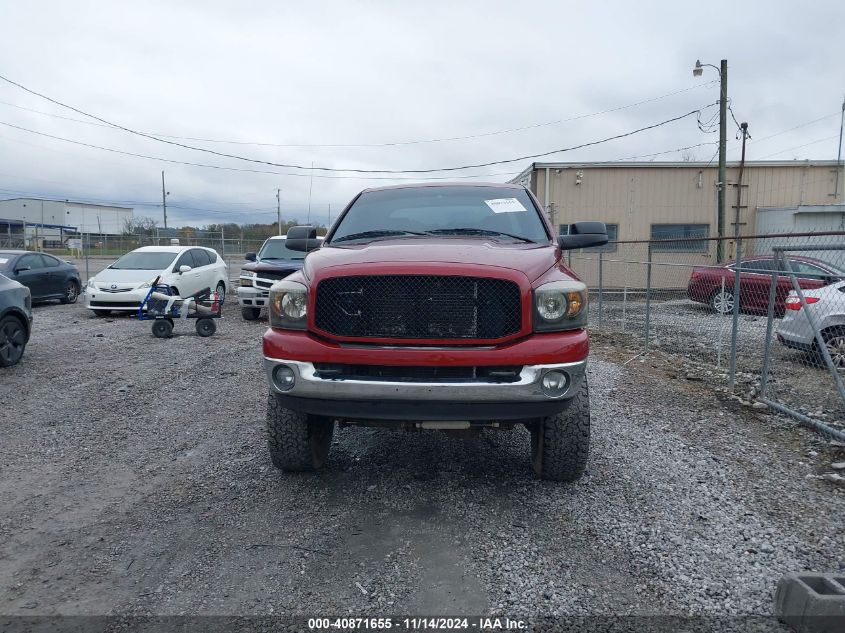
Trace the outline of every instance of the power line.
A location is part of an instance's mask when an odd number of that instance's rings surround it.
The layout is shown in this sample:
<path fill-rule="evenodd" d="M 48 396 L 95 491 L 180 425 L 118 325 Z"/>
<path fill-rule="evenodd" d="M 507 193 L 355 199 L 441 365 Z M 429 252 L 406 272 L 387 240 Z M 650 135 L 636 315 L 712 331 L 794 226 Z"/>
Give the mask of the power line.
<path fill-rule="evenodd" d="M 174 164 L 229 171 L 309 178 L 310 174 L 289 173 L 267 170 L 231 167 L 198 163 L 142 154 L 96 145 L 45 133 L 0 121 L 1 125 L 29 133 L 81 146 L 124 155 Z M 519 172 L 502 172 L 498 173 L 476 174 L 456 176 L 422 177 L 405 178 L 384 176 L 380 177 L 370 176 L 351 176 L 314 174 L 313 178 L 332 179 L 365 180 L 385 180 L 389 181 L 406 180 L 418 181 L 423 180 L 446 180 L 475 178 L 493 176 L 504 176 L 513 175 Z"/>
<path fill-rule="evenodd" d="M 771 153 L 760 158 L 763 159 L 780 154 L 788 152 L 794 150 L 817 144 L 834 139 L 840 138 L 838 134 L 831 136 L 820 139 L 804 144 L 784 149 L 777 152 Z"/>
<path fill-rule="evenodd" d="M 141 134 L 140 135 L 169 144 L 254 163 L 263 164 L 271 166 L 329 172 L 338 172 L 398 174 L 417 174 L 483 168 L 534 159 L 584 148 L 631 136 L 649 130 L 658 128 L 694 115 L 700 116 L 702 110 L 717 104 L 711 103 L 701 109 L 693 110 L 681 115 L 627 132 L 565 148 L 508 159 L 470 165 L 431 169 L 409 170 L 381 170 L 341 169 L 322 167 L 306 167 L 248 158 L 183 145 Z M 105 151 L 177 164 L 189 165 L 216 169 L 260 173 L 270 173 L 278 175 L 297 175 L 295 174 L 278 174 L 278 172 L 261 171 L 195 163 L 149 156 L 86 143 L 37 131 L 0 121 L 0 125 L 59 140 Z M 303 175 L 309 178 L 309 173 Z M 478 177 L 476 174 L 468 177 Z"/>
<path fill-rule="evenodd" d="M 841 112 L 835 112 L 812 120 L 781 131 L 762 138 L 755 139 L 758 144 L 763 141 L 810 125 L 832 117 L 839 116 Z"/>
<path fill-rule="evenodd" d="M 505 164 L 539 158 L 599 144 L 626 137 L 678 121 L 694 114 L 699 116 L 704 108 L 716 105 L 715 103 L 657 123 L 603 139 L 560 149 L 508 159 L 468 165 L 437 168 L 410 170 L 369 170 L 353 168 L 337 168 L 306 166 L 289 163 L 280 163 L 241 156 L 193 146 L 176 141 L 165 139 L 117 124 L 42 94 L 0 75 L 0 79 L 29 93 L 125 132 L 162 143 L 227 158 L 258 164 L 293 169 L 332 172 L 372 173 L 391 174 L 405 173 L 414 174 L 464 170 Z"/>
<path fill-rule="evenodd" d="M 629 104 L 613 108 L 556 120 L 526 125 L 518 127 L 481 133 L 449 137 L 379 143 L 321 144 L 289 143 L 276 143 L 249 141 L 226 140 L 200 137 L 182 136 L 153 132 L 144 133 L 153 136 L 173 139 L 225 144 L 285 148 L 369 148 L 403 146 L 465 140 L 508 134 L 560 124 L 616 112 L 646 104 L 717 83 L 717 81 L 700 84 Z M 88 121 L 64 116 L 2 101 L 0 104 L 43 115 L 98 127 L 113 128 L 113 124 Z M 21 88 L 20 84 L 13 84 Z"/>

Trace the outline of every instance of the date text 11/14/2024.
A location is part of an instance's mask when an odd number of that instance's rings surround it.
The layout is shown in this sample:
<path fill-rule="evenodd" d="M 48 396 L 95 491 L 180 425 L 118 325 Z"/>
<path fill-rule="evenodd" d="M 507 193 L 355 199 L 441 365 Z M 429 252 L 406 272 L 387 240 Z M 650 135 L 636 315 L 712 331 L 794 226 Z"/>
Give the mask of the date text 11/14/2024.
<path fill-rule="evenodd" d="M 309 618 L 307 627 L 311 630 L 392 630 L 390 629 L 413 631 L 426 630 L 430 631 L 463 630 L 518 631 L 527 629 L 527 623 L 523 620 L 505 618 L 478 617 L 474 618 L 446 617 L 371 618 L 342 617 L 344 618 Z"/>

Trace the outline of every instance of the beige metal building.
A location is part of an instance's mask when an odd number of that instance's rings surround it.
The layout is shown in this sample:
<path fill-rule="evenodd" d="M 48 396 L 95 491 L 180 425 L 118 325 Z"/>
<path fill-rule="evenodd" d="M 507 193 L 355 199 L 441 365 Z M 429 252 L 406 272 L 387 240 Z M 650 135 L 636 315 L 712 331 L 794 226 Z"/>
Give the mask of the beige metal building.
<path fill-rule="evenodd" d="M 511 181 L 528 186 L 543 204 L 552 223 L 559 226 L 582 220 L 599 220 L 607 223 L 609 236 L 618 241 L 717 236 L 717 199 L 718 165 L 714 163 L 688 162 L 534 163 Z M 758 209 L 834 204 L 841 201 L 845 177 L 840 173 L 838 200 L 834 198 L 837 161 L 748 161 L 745 166 L 739 223 L 741 235 L 754 235 L 758 228 Z M 716 242 L 691 241 L 662 246 L 653 253 L 655 260 L 666 264 L 707 265 L 716 263 Z M 636 286 L 644 285 L 644 267 L 629 264 L 645 258 L 647 245 L 619 245 L 608 248 L 607 260 L 617 259 L 620 265 L 607 270 L 614 285 L 630 284 Z M 727 166 L 727 188 L 724 234 L 733 236 L 737 199 L 738 162 L 729 162 Z M 574 258 L 583 264 L 574 266 L 588 282 L 595 274 L 595 256 L 577 252 Z M 671 279 L 662 274 L 661 287 L 685 287 L 690 271 L 682 268 Z M 733 258 L 735 246 L 732 240 L 725 243 L 725 257 Z M 743 246 L 744 253 L 754 252 L 753 240 L 746 240 Z M 816 230 L 839 229 L 835 227 L 817 226 Z M 629 262 L 628 271 L 623 271 L 625 261 Z"/>

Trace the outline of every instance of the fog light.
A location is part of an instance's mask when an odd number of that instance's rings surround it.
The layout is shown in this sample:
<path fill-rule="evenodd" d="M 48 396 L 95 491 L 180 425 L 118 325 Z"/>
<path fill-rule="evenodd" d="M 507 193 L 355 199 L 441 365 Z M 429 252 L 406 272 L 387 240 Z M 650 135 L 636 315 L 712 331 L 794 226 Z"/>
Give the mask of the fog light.
<path fill-rule="evenodd" d="M 285 365 L 278 365 L 273 372 L 273 378 L 276 388 L 282 391 L 288 391 L 295 385 L 295 375 L 292 369 Z"/>
<path fill-rule="evenodd" d="M 554 398 L 561 397 L 566 392 L 568 385 L 568 377 L 566 373 L 553 370 L 544 374 L 541 384 L 543 392 L 548 396 Z"/>

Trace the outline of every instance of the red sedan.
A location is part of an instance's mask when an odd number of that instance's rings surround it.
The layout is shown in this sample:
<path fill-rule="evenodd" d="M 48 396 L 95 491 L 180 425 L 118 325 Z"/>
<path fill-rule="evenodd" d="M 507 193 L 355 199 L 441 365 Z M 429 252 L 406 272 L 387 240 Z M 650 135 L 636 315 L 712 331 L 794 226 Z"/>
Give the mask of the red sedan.
<path fill-rule="evenodd" d="M 735 261 L 723 265 L 706 267 L 697 267 L 693 270 L 688 286 L 688 296 L 694 301 L 710 305 L 713 310 L 721 314 L 732 313 L 734 304 Z M 752 312 L 767 312 L 772 273 L 776 265 L 772 256 L 745 258 L 741 261 L 740 278 L 740 310 Z M 791 256 L 788 258 L 802 288 L 814 289 L 845 279 L 845 272 L 825 262 L 807 257 Z M 775 304 L 775 314 L 783 316 L 785 299 L 793 288 L 789 276 L 778 277 Z"/>

